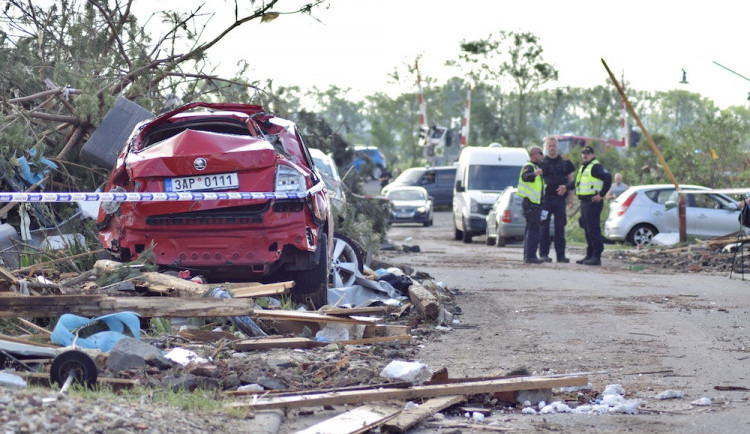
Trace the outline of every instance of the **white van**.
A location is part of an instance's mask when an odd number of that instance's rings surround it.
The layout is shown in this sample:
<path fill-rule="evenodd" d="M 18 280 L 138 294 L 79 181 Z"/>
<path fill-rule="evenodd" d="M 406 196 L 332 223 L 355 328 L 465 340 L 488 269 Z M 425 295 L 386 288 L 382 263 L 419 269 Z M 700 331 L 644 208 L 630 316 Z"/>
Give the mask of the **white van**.
<path fill-rule="evenodd" d="M 530 158 L 527 150 L 522 148 L 501 147 L 497 145 L 486 147 L 467 147 L 462 150 L 459 157 L 453 199 L 453 217 L 456 240 L 462 240 L 466 243 L 470 243 L 474 235 L 485 235 L 486 225 L 485 218 L 501 191 L 510 186 L 516 186 L 522 167 Z"/>

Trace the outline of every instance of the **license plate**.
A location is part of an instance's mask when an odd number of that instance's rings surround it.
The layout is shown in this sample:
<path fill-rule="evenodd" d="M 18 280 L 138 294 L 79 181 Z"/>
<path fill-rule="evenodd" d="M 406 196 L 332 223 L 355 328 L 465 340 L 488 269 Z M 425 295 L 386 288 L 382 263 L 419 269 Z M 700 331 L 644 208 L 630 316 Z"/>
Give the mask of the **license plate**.
<path fill-rule="evenodd" d="M 215 174 L 185 177 L 169 178 L 165 179 L 165 192 L 203 191 L 237 189 L 239 188 L 238 176 L 236 172 L 234 173 Z"/>

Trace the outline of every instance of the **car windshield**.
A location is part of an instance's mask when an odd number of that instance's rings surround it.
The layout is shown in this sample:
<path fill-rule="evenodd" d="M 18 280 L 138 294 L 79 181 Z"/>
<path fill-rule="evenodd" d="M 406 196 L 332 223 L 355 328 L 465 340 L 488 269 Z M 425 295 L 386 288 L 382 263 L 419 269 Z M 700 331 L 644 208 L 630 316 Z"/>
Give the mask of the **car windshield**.
<path fill-rule="evenodd" d="M 500 191 L 509 186 L 517 185 L 519 176 L 522 166 L 475 165 L 471 165 L 468 169 L 468 178 L 467 189 L 473 190 Z"/>
<path fill-rule="evenodd" d="M 406 170 L 394 180 L 394 183 L 398 184 L 415 185 L 419 179 L 423 171 L 424 170 L 418 169 L 412 169 L 414 168 Z"/>
<path fill-rule="evenodd" d="M 327 162 L 321 159 L 314 157 L 313 156 L 313 160 L 315 165 L 322 173 L 323 174 L 328 176 L 329 178 L 333 179 L 337 178 L 334 175 L 332 168 L 327 163 Z"/>
<path fill-rule="evenodd" d="M 388 193 L 388 198 L 392 200 L 424 200 L 425 196 L 423 192 L 416 190 L 395 190 Z"/>

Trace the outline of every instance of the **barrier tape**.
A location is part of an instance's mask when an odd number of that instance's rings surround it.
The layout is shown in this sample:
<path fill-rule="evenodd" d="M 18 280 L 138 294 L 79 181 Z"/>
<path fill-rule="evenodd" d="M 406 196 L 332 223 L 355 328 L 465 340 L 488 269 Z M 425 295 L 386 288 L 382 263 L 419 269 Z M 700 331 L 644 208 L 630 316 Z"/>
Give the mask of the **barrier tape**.
<path fill-rule="evenodd" d="M 80 192 L 32 193 L 0 192 L 0 202 L 126 202 L 188 201 L 205 200 L 253 200 L 292 199 L 302 199 L 323 189 L 323 182 L 319 183 L 302 193 L 252 192 L 192 192 L 152 193 L 144 192 L 140 193 L 132 192 Z"/>

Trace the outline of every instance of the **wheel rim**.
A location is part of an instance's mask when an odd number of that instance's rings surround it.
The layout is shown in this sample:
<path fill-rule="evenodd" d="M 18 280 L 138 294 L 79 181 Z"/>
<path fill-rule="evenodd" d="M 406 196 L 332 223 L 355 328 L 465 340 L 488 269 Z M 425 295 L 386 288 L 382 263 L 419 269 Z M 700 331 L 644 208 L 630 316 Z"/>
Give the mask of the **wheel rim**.
<path fill-rule="evenodd" d="M 337 288 L 353 286 L 359 266 L 358 259 L 353 247 L 345 241 L 339 238 L 334 238 L 334 248 L 332 256 L 332 265 L 331 270 L 333 287 Z"/>
<path fill-rule="evenodd" d="M 381 171 L 380 167 L 375 167 L 373 170 L 373 178 L 378 179 L 382 174 L 382 169 Z"/>
<path fill-rule="evenodd" d="M 653 230 L 645 227 L 641 227 L 636 230 L 633 235 L 633 240 L 636 245 L 650 245 L 654 236 Z"/>

